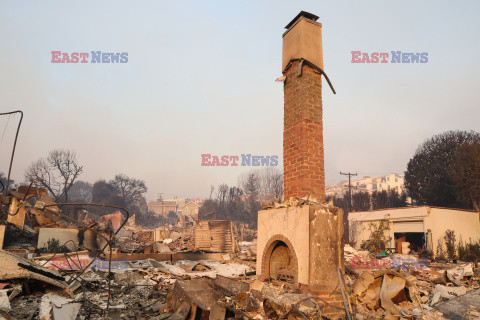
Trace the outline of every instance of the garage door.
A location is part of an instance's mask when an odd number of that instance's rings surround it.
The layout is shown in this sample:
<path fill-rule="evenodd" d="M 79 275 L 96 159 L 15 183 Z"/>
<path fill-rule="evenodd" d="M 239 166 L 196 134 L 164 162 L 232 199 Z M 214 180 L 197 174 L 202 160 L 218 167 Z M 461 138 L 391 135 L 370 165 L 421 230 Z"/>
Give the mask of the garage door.
<path fill-rule="evenodd" d="M 422 233 L 424 232 L 423 221 L 402 221 L 400 222 L 395 222 L 393 223 L 394 233 L 405 233 L 418 232 Z"/>

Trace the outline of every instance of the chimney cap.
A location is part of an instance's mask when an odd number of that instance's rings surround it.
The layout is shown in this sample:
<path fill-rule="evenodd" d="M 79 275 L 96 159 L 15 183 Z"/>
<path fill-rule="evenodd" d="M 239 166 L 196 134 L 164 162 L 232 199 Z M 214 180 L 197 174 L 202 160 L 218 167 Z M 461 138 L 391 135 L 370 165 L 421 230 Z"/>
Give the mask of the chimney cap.
<path fill-rule="evenodd" d="M 296 21 L 302 17 L 316 21 L 319 19 L 319 16 L 317 16 L 311 13 L 305 11 L 301 11 L 290 23 L 285 26 L 285 29 L 289 29 Z"/>

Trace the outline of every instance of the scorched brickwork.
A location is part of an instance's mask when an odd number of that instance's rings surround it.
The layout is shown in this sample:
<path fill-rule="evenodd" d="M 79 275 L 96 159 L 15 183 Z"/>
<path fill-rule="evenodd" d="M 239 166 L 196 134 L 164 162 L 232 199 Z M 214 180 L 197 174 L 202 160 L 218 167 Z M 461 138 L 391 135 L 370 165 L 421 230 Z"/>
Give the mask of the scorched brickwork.
<path fill-rule="evenodd" d="M 293 60 L 285 71 L 286 78 L 284 85 L 284 138 L 283 142 L 284 150 L 284 191 L 285 199 L 292 197 L 304 197 L 310 194 L 319 201 L 325 201 L 324 151 L 323 144 L 322 99 L 322 90 L 321 75 L 305 63 L 300 77 L 298 68 L 299 60 Z"/>

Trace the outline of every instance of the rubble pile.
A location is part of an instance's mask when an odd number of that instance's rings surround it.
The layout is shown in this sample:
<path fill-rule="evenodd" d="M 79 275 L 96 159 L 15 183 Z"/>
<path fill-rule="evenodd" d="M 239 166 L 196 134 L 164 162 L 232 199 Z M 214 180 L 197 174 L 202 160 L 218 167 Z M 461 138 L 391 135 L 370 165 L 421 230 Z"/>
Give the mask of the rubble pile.
<path fill-rule="evenodd" d="M 322 201 L 319 201 L 314 197 L 310 195 L 309 196 L 298 198 L 300 197 L 290 197 L 286 200 L 282 202 L 280 202 L 276 200 L 272 200 L 262 204 L 263 209 L 281 208 L 290 207 L 299 207 L 305 205 L 326 205 L 330 207 L 333 207 L 333 202 L 330 202 L 326 203 Z"/>
<path fill-rule="evenodd" d="M 238 243 L 239 249 L 238 257 L 243 260 L 256 260 L 257 250 L 257 242 L 255 238 L 252 242 L 244 241 Z"/>
<path fill-rule="evenodd" d="M 50 268 L 40 267 L 45 262 L 37 259 L 35 263 L 1 250 L 0 258 L 8 260 L 7 268 L 0 279 L 0 313 L 7 319 L 54 319 L 96 319 L 104 319 L 105 314 L 114 319 L 163 319 L 176 310 L 166 305 L 168 294 L 174 292 L 176 284 L 186 281 L 204 281 L 228 277 L 246 279 L 251 278 L 255 274 L 249 266 L 233 263 L 223 263 L 215 261 L 180 261 L 176 263 L 148 260 L 115 262 L 99 264 L 94 264 L 88 269 L 71 270 L 67 273 L 55 270 L 52 264 Z"/>
<path fill-rule="evenodd" d="M 166 243 L 169 248 L 173 251 L 194 251 L 195 249 L 195 240 L 193 236 L 180 236 L 177 238 L 170 238 L 165 240 L 164 243 Z"/>
<path fill-rule="evenodd" d="M 350 293 L 355 314 L 358 319 L 377 318 L 393 319 L 404 318 L 444 319 L 444 313 L 450 309 L 443 307 L 453 299 L 461 299 L 468 294 L 476 295 L 476 298 L 463 308 L 465 314 L 475 314 L 475 308 L 480 306 L 480 270 L 472 263 L 440 263 L 410 255 L 397 254 L 376 258 L 371 252 L 358 250 L 346 245 L 345 250 L 346 267 L 348 271 L 347 282 L 350 286 Z"/>
<path fill-rule="evenodd" d="M 219 319 L 232 318 L 255 319 L 290 319 L 294 318 L 303 319 L 317 319 L 322 316 L 322 308 L 317 301 L 317 297 L 307 294 L 295 292 L 284 288 L 254 280 L 249 282 L 244 280 L 235 280 L 218 275 L 214 280 L 198 279 L 177 281 L 172 294 L 168 301 L 169 306 L 173 309 L 181 309 L 190 310 L 190 317 L 197 316 L 201 318 Z"/>
<path fill-rule="evenodd" d="M 49 199 L 47 193 L 35 187 L 12 192 L 3 200 L 11 214 L 2 226 L 4 250 L 0 250 L 0 319 L 40 319 L 44 320 L 83 319 L 154 319 L 189 320 L 205 318 L 219 320 L 227 318 L 258 319 L 326 319 L 333 309 L 340 309 L 350 319 L 446 319 L 458 317 L 468 319 L 478 319 L 480 303 L 480 272 L 476 264 L 435 262 L 415 255 L 385 252 L 375 255 L 365 250 L 358 250 L 348 245 L 344 246 L 345 272 L 339 271 L 338 277 L 340 285 L 329 296 L 321 295 L 280 279 L 259 280 L 256 273 L 257 243 L 254 232 L 246 226 L 214 221 L 202 229 L 194 230 L 175 226 L 147 230 L 130 223 L 121 212 L 108 215 L 98 221 L 88 219 L 88 211 L 80 222 L 62 215 L 61 207 Z M 274 207 L 298 206 L 307 203 L 316 203 L 315 199 L 292 198 L 285 203 L 272 203 Z M 202 236 L 202 246 L 216 250 L 201 250 L 196 247 L 195 235 Z M 341 305 L 333 304 L 333 296 L 341 293 Z M 35 195 L 40 199 L 33 203 L 28 202 L 29 195 Z M 24 215 L 24 220 L 18 218 L 18 214 Z"/>
<path fill-rule="evenodd" d="M 262 282 L 257 279 L 254 268 L 237 258 L 228 261 L 200 260 L 157 261 L 152 259 L 132 261 L 124 260 L 111 261 L 90 257 L 87 252 L 77 252 L 61 255 L 49 254 L 30 259 L 22 258 L 15 254 L 1 250 L 0 257 L 4 267 L 0 273 L 0 314 L 6 319 L 103 319 L 107 316 L 111 319 L 164 319 L 181 320 L 199 318 L 219 319 L 232 318 L 255 319 L 327 319 L 324 315 L 326 308 L 332 308 L 328 301 L 308 292 L 301 291 L 281 281 Z M 352 259 L 359 256 L 370 258 L 367 253 L 346 246 L 345 251 L 348 262 L 345 275 L 345 307 L 351 319 L 451 319 L 447 315 L 454 309 L 464 319 L 477 319 L 480 298 L 480 270 L 472 263 L 440 263 L 430 262 L 428 266 L 417 267 L 414 263 L 388 265 L 401 266 L 396 269 L 382 269 L 386 264 L 372 264 L 369 269 L 353 268 Z M 445 307 L 452 303 L 463 304 L 463 307 Z M 71 268 L 64 268 L 65 261 L 70 261 Z M 399 258 L 393 255 L 384 259 L 394 260 Z M 245 243 L 241 247 L 250 245 Z"/>
<path fill-rule="evenodd" d="M 250 265 L 233 262 L 234 254 L 213 253 L 209 256 L 195 248 L 194 230 L 171 226 L 150 230 L 139 227 L 128 221 L 129 213 L 125 210 L 126 215 L 119 211 L 96 219 L 83 208 L 78 221 L 61 212 L 64 205 L 55 203 L 46 190 L 31 186 L 14 189 L 1 197 L 2 220 L 0 224 L 0 258 L 2 265 L 0 276 L 0 319 L 104 319 L 108 317 L 113 319 L 128 318 L 162 319 L 176 311 L 167 306 L 167 295 L 172 292 L 177 281 L 189 281 L 193 279 L 214 279 L 218 277 L 226 277 L 247 279 L 255 276 L 255 271 Z M 206 257 L 212 257 L 218 260 L 201 260 Z"/>

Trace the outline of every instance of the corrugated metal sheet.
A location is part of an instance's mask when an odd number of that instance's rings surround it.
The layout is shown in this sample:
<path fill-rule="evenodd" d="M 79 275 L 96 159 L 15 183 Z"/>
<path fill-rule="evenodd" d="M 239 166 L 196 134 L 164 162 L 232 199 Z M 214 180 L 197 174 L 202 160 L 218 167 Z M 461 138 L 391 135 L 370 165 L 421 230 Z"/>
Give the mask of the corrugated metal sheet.
<path fill-rule="evenodd" d="M 212 252 L 233 253 L 235 250 L 235 246 L 233 236 L 232 222 L 228 220 L 212 220 L 208 221 L 197 221 L 195 228 L 195 245 L 197 249 Z"/>

